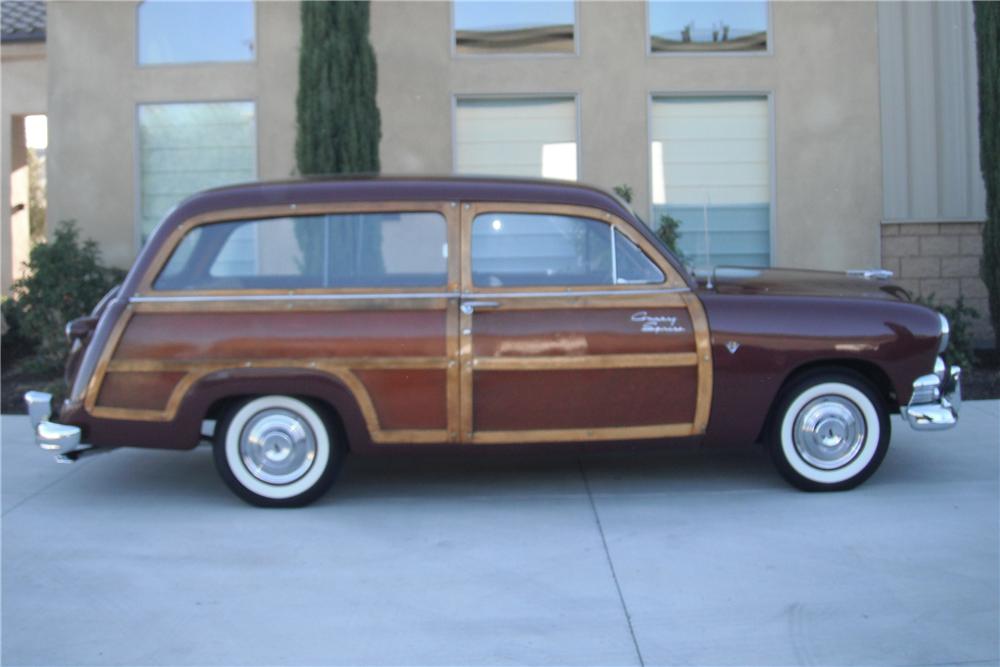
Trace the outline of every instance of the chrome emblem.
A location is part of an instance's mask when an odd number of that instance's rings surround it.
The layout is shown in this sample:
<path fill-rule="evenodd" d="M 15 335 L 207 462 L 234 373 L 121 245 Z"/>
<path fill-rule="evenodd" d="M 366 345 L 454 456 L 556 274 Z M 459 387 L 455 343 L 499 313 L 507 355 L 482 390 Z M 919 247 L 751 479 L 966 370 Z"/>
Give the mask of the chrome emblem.
<path fill-rule="evenodd" d="M 726 349 L 733 355 L 740 347 L 740 343 L 736 341 L 730 340 L 725 345 Z"/>
<path fill-rule="evenodd" d="M 651 315 L 646 311 L 635 312 L 631 317 L 631 321 L 643 324 L 640 332 L 656 334 L 681 333 L 685 331 L 684 327 L 677 324 L 677 317 L 673 316 L 657 316 Z"/>

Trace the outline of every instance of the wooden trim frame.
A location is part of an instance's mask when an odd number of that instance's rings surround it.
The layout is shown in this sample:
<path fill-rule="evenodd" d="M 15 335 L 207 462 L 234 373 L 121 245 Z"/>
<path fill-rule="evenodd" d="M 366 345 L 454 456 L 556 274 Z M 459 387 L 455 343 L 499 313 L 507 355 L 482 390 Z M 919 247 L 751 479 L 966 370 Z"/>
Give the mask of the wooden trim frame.
<path fill-rule="evenodd" d="M 525 292 L 525 287 L 478 287 L 473 284 L 471 262 L 472 224 L 478 215 L 486 213 L 516 213 L 566 216 L 595 220 L 610 225 L 639 247 L 644 253 L 661 271 L 665 277 L 663 283 L 572 286 L 547 286 L 531 287 L 532 292 L 550 292 L 556 295 L 571 295 L 575 292 L 591 291 L 597 288 L 603 291 L 633 291 L 644 288 L 687 290 L 688 286 L 670 263 L 640 234 L 635 231 L 630 224 L 604 210 L 582 206 L 551 204 L 530 204 L 510 202 L 471 202 L 462 204 L 462 256 L 468 259 L 462 267 L 462 293 L 488 292 L 492 293 L 515 292 Z"/>
<path fill-rule="evenodd" d="M 215 211 L 195 216 L 179 224 L 159 249 L 138 286 L 135 296 L 174 296 L 179 297 L 202 296 L 266 295 L 355 294 L 389 294 L 399 292 L 399 288 L 353 288 L 245 289 L 207 290 L 154 290 L 152 285 L 183 238 L 196 227 L 216 223 L 244 220 L 248 221 L 273 218 L 300 217 L 357 213 L 384 213 L 437 212 L 443 216 L 448 226 L 449 258 L 449 272 L 447 285 L 421 288 L 406 288 L 410 293 L 452 291 L 458 288 L 458 275 L 451 273 L 451 261 L 454 254 L 453 238 L 457 242 L 457 202 L 448 202 L 418 200 L 414 201 L 335 202 L 227 209 Z"/>
<path fill-rule="evenodd" d="M 259 368 L 289 368 L 320 371 L 342 382 L 356 398 L 373 443 L 437 443 L 458 441 L 458 294 L 461 259 L 458 202 L 422 201 L 393 201 L 389 202 L 354 202 L 229 209 L 196 216 L 180 224 L 158 251 L 138 286 L 136 297 L 123 312 L 112 331 L 88 385 L 84 406 L 87 412 L 99 418 L 163 422 L 173 421 L 190 386 L 212 373 L 232 369 Z M 348 213 L 372 213 L 439 212 L 447 224 L 447 283 L 433 288 L 405 288 L 414 298 L 392 299 L 383 297 L 399 293 L 401 288 L 334 288 L 234 290 L 154 290 L 151 286 L 185 235 L 198 226 L 227 221 Z M 138 313 L 173 312 L 256 312 L 334 310 L 411 310 L 415 309 L 442 310 L 446 321 L 445 357 L 323 358 L 293 358 L 198 360 L 185 361 L 151 359 L 115 360 L 115 354 L 132 318 Z M 446 429 L 382 429 L 372 397 L 353 371 L 370 370 L 442 369 L 446 371 L 446 407 L 448 424 Z M 104 407 L 97 403 L 107 373 L 150 372 L 179 370 L 186 373 L 173 389 L 163 410 Z M 341 301 L 321 298 L 330 294 L 359 296 Z M 239 300 L 248 296 L 276 297 L 259 300 Z"/>
<path fill-rule="evenodd" d="M 712 365 L 710 339 L 706 316 L 700 303 L 674 268 L 651 244 L 628 223 L 605 211 L 581 206 L 495 202 L 463 202 L 461 212 L 462 298 L 496 301 L 503 310 L 540 310 L 578 308 L 615 308 L 648 307 L 652 298 L 658 307 L 687 309 L 692 324 L 695 346 L 695 352 L 652 354 L 613 354 L 578 356 L 502 357 L 476 357 L 473 353 L 474 313 L 460 312 L 461 418 L 462 441 L 474 444 L 498 444 L 503 443 L 622 440 L 692 436 L 705 434 L 710 409 L 712 388 Z M 475 431 L 473 418 L 474 372 L 494 370 L 515 371 L 631 369 L 697 366 L 696 407 L 693 422 L 597 428 Z M 662 283 L 581 286 L 495 287 L 474 286 L 472 274 L 472 223 L 478 215 L 489 212 L 563 215 L 597 220 L 615 228 L 636 245 L 664 274 Z M 526 292 L 531 292 L 531 298 L 523 297 Z"/>
<path fill-rule="evenodd" d="M 355 357 L 315 358 L 223 359 L 213 361 L 145 359 L 115 360 L 114 355 L 131 319 L 139 309 L 143 312 L 174 311 L 173 304 L 136 304 L 142 308 L 130 306 L 117 323 L 88 388 L 84 406 L 89 414 L 99 418 L 162 422 L 173 421 L 186 394 L 195 383 L 212 374 L 225 370 L 282 368 L 319 371 L 337 379 L 346 386 L 355 397 L 373 442 L 382 444 L 423 443 L 438 443 L 451 441 L 452 417 L 449 412 L 449 429 L 383 429 L 375 405 L 365 386 L 353 371 L 362 370 L 443 369 L 449 373 L 448 401 L 457 390 L 452 379 L 454 363 L 449 357 L 387 357 L 377 358 Z M 107 373 L 154 372 L 184 371 L 186 375 L 174 386 L 163 410 L 151 410 L 100 406 L 97 401 Z M 449 304 L 447 310 L 457 312 L 457 305 Z"/>

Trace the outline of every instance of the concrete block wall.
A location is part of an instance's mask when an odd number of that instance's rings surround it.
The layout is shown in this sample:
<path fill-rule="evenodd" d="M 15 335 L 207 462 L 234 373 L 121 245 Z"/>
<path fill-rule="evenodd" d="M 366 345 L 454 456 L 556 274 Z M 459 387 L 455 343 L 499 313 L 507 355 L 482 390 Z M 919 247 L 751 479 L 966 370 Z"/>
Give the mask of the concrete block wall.
<path fill-rule="evenodd" d="M 979 275 L 979 265 L 982 254 L 982 223 L 892 223 L 882 225 L 882 267 L 895 273 L 896 282 L 914 294 L 926 297 L 933 295 L 938 302 L 952 303 L 962 296 L 966 305 L 976 309 L 980 314 L 974 329 L 977 340 L 984 345 L 992 344 L 992 330 L 988 323 L 989 317 L 986 287 Z"/>

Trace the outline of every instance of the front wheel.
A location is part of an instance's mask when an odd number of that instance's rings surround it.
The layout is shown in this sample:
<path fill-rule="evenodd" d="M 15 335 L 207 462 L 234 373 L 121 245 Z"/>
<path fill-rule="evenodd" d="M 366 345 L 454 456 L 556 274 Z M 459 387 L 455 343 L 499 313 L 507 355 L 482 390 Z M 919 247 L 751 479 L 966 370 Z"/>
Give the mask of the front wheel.
<path fill-rule="evenodd" d="M 225 482 L 238 496 L 254 505 L 272 507 L 286 507 L 306 505 L 321 496 L 332 482 L 343 456 L 335 435 L 317 409 L 302 400 L 287 396 L 272 395 L 252 399 L 233 408 L 218 424 L 214 446 L 214 456 L 217 469 Z"/>
<path fill-rule="evenodd" d="M 801 489 L 813 491 L 850 489 L 860 484 L 873 474 L 887 454 L 890 438 L 890 423 L 884 402 L 863 378 L 847 373 L 825 373 L 803 377 L 784 392 L 779 403 L 770 440 L 770 451 L 775 465 L 786 480 Z"/>

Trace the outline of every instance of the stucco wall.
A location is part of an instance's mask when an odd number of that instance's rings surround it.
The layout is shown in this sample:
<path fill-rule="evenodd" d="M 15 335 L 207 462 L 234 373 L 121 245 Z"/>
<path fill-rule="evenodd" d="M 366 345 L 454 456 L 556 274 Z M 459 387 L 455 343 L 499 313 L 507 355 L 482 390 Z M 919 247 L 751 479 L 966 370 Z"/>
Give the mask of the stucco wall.
<path fill-rule="evenodd" d="M 578 6 L 579 57 L 455 58 L 450 53 L 450 3 L 372 3 L 372 38 L 378 60 L 380 105 L 383 126 L 382 165 L 385 173 L 449 173 L 452 168 L 452 98 L 459 94 L 571 93 L 580 96 L 580 180 L 607 187 L 626 182 L 635 188 L 637 210 L 649 215 L 648 99 L 651 93 L 771 93 L 774 116 L 774 263 L 815 268 L 871 267 L 880 263 L 879 228 L 881 209 L 876 12 L 874 3 L 772 3 L 772 54 L 744 56 L 647 56 L 645 3 L 580 2 Z M 136 251 L 135 107 L 140 102 L 252 99 L 257 102 L 259 178 L 287 178 L 294 170 L 294 122 L 299 32 L 297 3 L 261 3 L 257 5 L 258 61 L 242 64 L 139 67 L 135 64 L 135 3 L 53 3 L 49 8 L 50 112 L 50 219 L 77 218 L 86 234 L 97 239 L 110 262 L 126 266 Z"/>
<path fill-rule="evenodd" d="M 0 146 L 2 153 L 2 177 L 0 181 L 0 199 L 2 211 L 2 233 L 0 239 L 0 292 L 6 295 L 14 279 L 20 276 L 22 264 L 26 261 L 30 243 L 27 210 L 27 171 L 23 146 L 24 142 L 23 127 L 13 128 L 13 119 L 32 114 L 45 114 L 47 107 L 46 82 L 47 74 L 45 43 L 3 44 L 0 56 L 2 91 L 0 98 L 0 120 L 2 127 Z M 22 203 L 26 207 L 12 219 L 12 208 Z M 15 181 L 15 192 L 11 191 L 11 180 Z M 12 163 L 12 156 L 17 160 L 17 164 Z M 11 174 L 16 167 L 19 173 Z"/>
<path fill-rule="evenodd" d="M 452 97 L 471 94 L 570 93 L 579 95 L 581 148 L 580 180 L 608 188 L 624 182 L 634 186 L 637 211 L 649 215 L 648 98 L 653 93 L 765 93 L 773 95 L 775 200 L 774 264 L 832 269 L 878 265 L 881 210 L 878 63 L 875 4 L 871 3 L 772 3 L 773 54 L 741 56 L 647 56 L 645 3 L 580 2 L 579 8 L 580 57 L 458 58 L 450 53 L 450 4 L 381 2 L 372 4 L 372 36 L 379 62 L 379 103 L 383 121 L 382 166 L 387 173 L 449 173 L 452 167 Z"/>
<path fill-rule="evenodd" d="M 85 234 L 98 242 L 107 261 L 118 266 L 129 266 L 137 249 L 136 107 L 140 103 L 251 100 L 256 102 L 258 177 L 264 179 L 288 178 L 294 169 L 294 109 L 297 81 L 299 28 L 297 3 L 257 3 L 257 62 L 139 67 L 136 63 L 136 2 L 61 2 L 48 5 L 48 41 L 51 76 L 49 82 L 49 220 L 76 218 Z"/>

